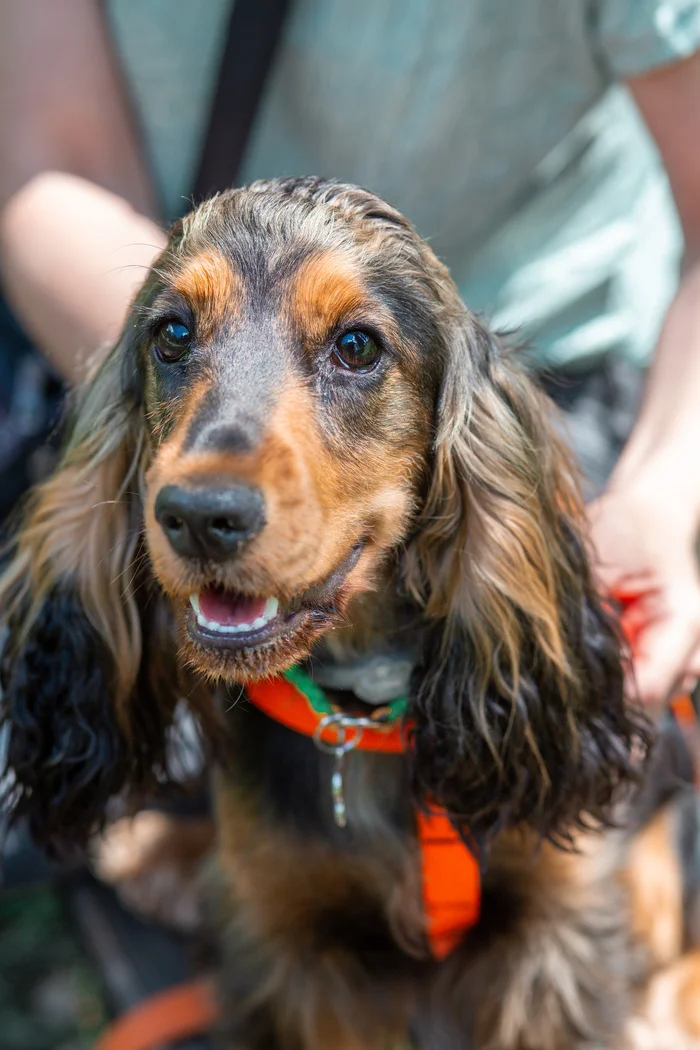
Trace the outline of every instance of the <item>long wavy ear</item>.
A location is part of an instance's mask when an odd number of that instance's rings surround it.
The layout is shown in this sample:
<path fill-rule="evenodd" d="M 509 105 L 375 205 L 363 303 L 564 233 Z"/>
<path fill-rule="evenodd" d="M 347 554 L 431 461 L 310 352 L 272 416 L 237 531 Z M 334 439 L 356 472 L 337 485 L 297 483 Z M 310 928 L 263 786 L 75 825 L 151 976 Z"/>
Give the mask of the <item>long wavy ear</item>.
<path fill-rule="evenodd" d="M 434 800 L 445 806 L 465 835 L 481 842 L 506 825 L 528 823 L 544 836 L 564 841 L 575 827 L 608 820 L 618 786 L 636 778 L 637 760 L 649 745 L 645 718 L 626 705 L 623 693 L 623 656 L 617 630 L 596 592 L 587 555 L 583 510 L 571 459 L 552 423 L 552 405 L 460 303 L 450 292 L 443 328 L 447 333 L 433 470 L 421 518 L 405 556 L 405 578 L 410 593 L 425 609 L 432 626 L 411 707 L 412 735 L 411 763 L 414 792 L 424 801 Z"/>
<path fill-rule="evenodd" d="M 149 602 L 149 581 L 141 551 L 141 483 L 149 451 L 142 413 L 131 377 L 136 351 L 130 343 L 131 322 L 124 337 L 77 395 L 69 436 L 57 471 L 32 493 L 0 581 L 0 611 L 6 625 L 1 680 L 3 694 L 2 707 L 7 759 L 3 785 L 4 802 L 18 815 L 26 815 L 38 841 L 54 845 L 85 840 L 104 818 L 107 800 L 129 784 L 145 786 L 164 769 L 167 726 L 179 691 L 169 675 L 142 658 L 144 651 L 160 653 L 167 633 L 166 613 L 158 600 Z"/>

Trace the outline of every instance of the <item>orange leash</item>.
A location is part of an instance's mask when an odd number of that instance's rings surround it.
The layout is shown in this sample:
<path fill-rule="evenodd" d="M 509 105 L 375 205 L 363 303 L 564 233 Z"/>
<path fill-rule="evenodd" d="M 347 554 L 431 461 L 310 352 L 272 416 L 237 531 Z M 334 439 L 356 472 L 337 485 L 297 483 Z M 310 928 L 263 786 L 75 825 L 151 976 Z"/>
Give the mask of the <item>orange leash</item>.
<path fill-rule="evenodd" d="M 220 1015 L 212 985 L 205 981 L 193 981 L 181 984 L 156 994 L 143 1001 L 116 1020 L 95 1046 L 95 1050 L 151 1050 L 173 1041 L 177 1041 L 200 1034 L 210 1028 Z"/>
<path fill-rule="evenodd" d="M 700 725 L 695 707 L 691 696 L 687 694 L 678 694 L 670 700 L 669 706 L 682 733 L 692 761 L 695 788 L 700 790 Z"/>
<path fill-rule="evenodd" d="M 669 705 L 680 727 L 684 730 L 693 728 L 698 729 L 697 717 L 691 696 L 687 694 L 678 694 L 670 700 Z"/>

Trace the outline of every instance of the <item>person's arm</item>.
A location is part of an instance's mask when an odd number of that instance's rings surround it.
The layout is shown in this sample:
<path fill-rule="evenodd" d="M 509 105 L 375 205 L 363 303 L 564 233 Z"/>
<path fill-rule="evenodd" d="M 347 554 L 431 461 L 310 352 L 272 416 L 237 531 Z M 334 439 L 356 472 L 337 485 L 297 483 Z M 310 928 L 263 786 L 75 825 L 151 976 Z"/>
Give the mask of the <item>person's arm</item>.
<path fill-rule="evenodd" d="M 97 0 L 24 0 L 2 5 L 0 19 L 0 147 L 0 278 L 6 297 L 29 333 L 67 379 L 79 378 L 84 361 L 95 348 L 118 334 L 128 302 L 166 238 L 156 222 L 154 197 L 112 59 Z"/>
<path fill-rule="evenodd" d="M 624 622 L 634 636 L 636 684 L 642 700 L 659 706 L 687 675 L 700 675 L 700 579 L 695 549 L 700 523 L 700 53 L 692 58 L 630 80 L 627 84 L 656 142 L 668 174 L 685 236 L 685 257 L 682 280 L 663 327 L 635 428 L 603 496 L 591 506 L 593 538 L 598 554 L 601 580 L 605 587 L 632 599 Z"/>

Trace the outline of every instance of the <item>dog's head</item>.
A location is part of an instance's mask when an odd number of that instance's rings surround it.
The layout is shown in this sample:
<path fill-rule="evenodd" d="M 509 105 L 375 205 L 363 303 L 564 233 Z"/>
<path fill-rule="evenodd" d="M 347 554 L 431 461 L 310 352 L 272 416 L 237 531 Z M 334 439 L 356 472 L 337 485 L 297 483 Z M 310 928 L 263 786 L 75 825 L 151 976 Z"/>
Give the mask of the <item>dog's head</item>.
<path fill-rule="evenodd" d="M 463 305 L 445 269 L 402 216 L 378 198 L 357 188 L 307 179 L 261 183 L 213 198 L 177 225 L 135 302 L 120 342 L 80 392 L 59 470 L 32 496 L 0 592 L 10 625 L 3 662 L 12 791 L 19 806 L 32 812 L 38 835 L 90 831 L 110 794 L 163 773 L 167 726 L 188 674 L 238 682 L 282 672 L 301 658 L 392 565 L 396 581 L 432 626 L 410 713 L 412 781 L 420 798 L 440 801 L 476 835 L 527 819 L 546 835 L 560 833 L 583 815 L 603 818 L 617 784 L 630 776 L 630 756 L 641 731 L 623 703 L 619 645 L 592 583 L 582 535 L 582 511 L 569 461 L 549 421 L 547 402 Z"/>

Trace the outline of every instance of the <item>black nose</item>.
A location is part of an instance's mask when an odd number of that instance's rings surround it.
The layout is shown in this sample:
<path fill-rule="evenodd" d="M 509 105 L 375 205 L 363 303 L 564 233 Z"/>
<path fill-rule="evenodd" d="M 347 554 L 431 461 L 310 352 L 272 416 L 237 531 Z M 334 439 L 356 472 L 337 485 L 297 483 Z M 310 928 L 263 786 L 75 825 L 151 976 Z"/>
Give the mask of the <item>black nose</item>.
<path fill-rule="evenodd" d="M 222 559 L 235 552 L 263 528 L 264 522 L 264 505 L 262 493 L 256 488 L 240 485 L 224 489 L 188 489 L 173 485 L 166 485 L 159 491 L 155 504 L 155 516 L 174 550 L 182 556 L 215 559 Z"/>

